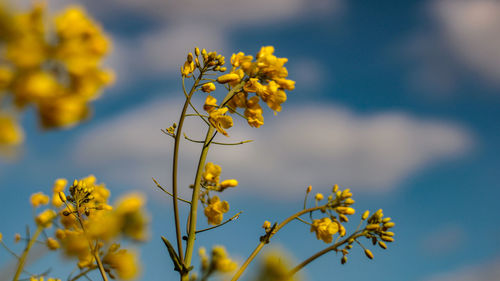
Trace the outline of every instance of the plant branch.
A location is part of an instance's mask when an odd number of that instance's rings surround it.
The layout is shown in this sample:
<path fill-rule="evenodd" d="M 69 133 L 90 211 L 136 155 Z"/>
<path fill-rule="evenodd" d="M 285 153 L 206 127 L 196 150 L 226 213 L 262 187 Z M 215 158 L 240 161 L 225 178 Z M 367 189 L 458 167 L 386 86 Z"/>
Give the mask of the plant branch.
<path fill-rule="evenodd" d="M 173 197 L 173 194 L 172 194 L 165 189 L 153 178 L 152 179 L 158 188 L 162 190 L 165 193 Z M 186 203 L 191 204 L 191 202 L 187 200 L 183 199 L 179 197 L 178 196 L 178 200 L 179 200 Z"/>

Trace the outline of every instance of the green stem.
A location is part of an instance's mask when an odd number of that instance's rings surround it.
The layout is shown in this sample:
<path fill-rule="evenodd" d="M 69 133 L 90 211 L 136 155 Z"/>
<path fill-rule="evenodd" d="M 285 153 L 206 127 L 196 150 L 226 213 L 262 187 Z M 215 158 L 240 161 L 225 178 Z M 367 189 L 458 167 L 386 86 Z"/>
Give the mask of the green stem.
<path fill-rule="evenodd" d="M 25 265 L 27 256 L 30 250 L 40 234 L 41 234 L 43 230 L 43 226 L 38 226 L 37 230 L 36 231 L 29 241 L 28 245 L 27 245 L 22 254 L 19 260 L 15 275 L 13 279 L 13 281 L 17 281 L 18 280 L 20 275 L 23 271 L 24 265 Z"/>
<path fill-rule="evenodd" d="M 322 250 L 316 253 L 295 267 L 290 271 L 288 275 L 291 277 L 292 276 L 304 267 L 316 259 L 327 253 L 331 251 L 337 250 L 338 247 L 344 244 L 351 239 L 355 239 L 360 236 L 362 236 L 361 231 L 357 231 L 353 233 L 353 234 L 346 238 Z"/>
<path fill-rule="evenodd" d="M 188 237 L 186 247 L 186 252 L 185 256 L 184 261 L 186 268 L 190 267 L 194 246 L 196 232 L 197 214 L 197 210 L 201 185 L 201 178 L 205 163 L 209 147 L 216 133 L 215 129 L 211 124 L 205 138 L 202 150 L 200 156 L 196 173 L 191 202 L 191 206 L 189 218 Z M 242 81 L 237 85 L 230 90 L 222 102 L 223 105 L 238 91 L 243 87 L 245 81 Z M 184 281 L 189 279 L 189 275 L 188 273 L 181 276 L 181 280 Z M 176 138 L 180 136 L 180 132 L 176 133 Z"/>
<path fill-rule="evenodd" d="M 282 222 L 273 229 L 270 230 L 266 236 L 262 237 L 260 242 L 251 254 L 244 263 L 239 269 L 237 273 L 232 277 L 231 281 L 235 281 L 239 279 L 242 274 L 251 262 L 257 255 L 261 250 L 278 231 L 291 221 L 296 219 L 300 216 L 304 214 L 318 210 L 326 206 L 318 206 L 311 208 L 302 210 L 289 217 Z"/>
<path fill-rule="evenodd" d="M 182 238 L 181 232 L 179 215 L 178 206 L 178 197 L 177 178 L 178 162 L 179 146 L 181 138 L 181 135 L 187 109 L 190 103 L 191 98 L 195 91 L 195 90 L 203 75 L 204 71 L 200 71 L 200 73 L 198 77 L 195 81 L 190 91 L 186 96 L 186 98 L 179 120 L 177 130 L 175 136 L 174 151 L 173 156 L 172 179 L 172 196 L 174 212 L 175 227 L 176 233 L 176 239 L 178 251 L 179 259 L 183 260 Z M 183 85 L 183 90 L 185 94 L 184 77 L 182 81 Z"/>
<path fill-rule="evenodd" d="M 84 276 L 88 273 L 94 270 L 96 268 L 89 268 L 86 270 L 81 272 L 77 275 L 71 279 L 69 280 L 71 281 L 75 281 L 81 277 Z"/>

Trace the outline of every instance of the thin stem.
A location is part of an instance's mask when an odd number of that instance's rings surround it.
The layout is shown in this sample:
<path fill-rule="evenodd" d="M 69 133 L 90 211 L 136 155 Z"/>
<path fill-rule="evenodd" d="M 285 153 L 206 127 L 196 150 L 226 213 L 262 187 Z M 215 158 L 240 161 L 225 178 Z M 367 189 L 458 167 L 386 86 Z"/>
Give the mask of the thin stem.
<path fill-rule="evenodd" d="M 183 254 L 181 232 L 179 216 L 178 203 L 177 173 L 178 167 L 178 159 L 180 139 L 183 126 L 187 109 L 187 108 L 190 103 L 191 98 L 195 91 L 196 87 L 203 75 L 204 71 L 201 69 L 199 76 L 194 82 L 189 94 L 186 94 L 185 87 L 184 76 L 182 80 L 183 91 L 186 96 L 186 98 L 179 120 L 177 130 L 175 136 L 174 151 L 173 156 L 172 179 L 172 196 L 174 212 L 175 227 L 176 233 L 176 239 L 178 251 L 179 258 L 182 262 L 183 258 Z"/>
<path fill-rule="evenodd" d="M 312 224 L 304 220 L 299 217 L 296 218 L 296 219 L 306 224 L 311 225 L 312 225 Z"/>
<path fill-rule="evenodd" d="M 244 140 L 246 141 L 242 141 L 234 143 L 225 143 L 215 142 L 211 142 L 211 144 L 222 145 L 238 145 L 253 142 L 253 140 Z M 200 140 L 196 140 L 189 138 L 184 132 L 184 138 L 189 141 L 197 143 L 203 143 L 205 142 Z"/>
<path fill-rule="evenodd" d="M 201 71 L 199 76 L 198 77 L 194 82 L 189 94 L 187 94 L 185 86 L 185 82 L 183 77 L 182 82 L 183 92 L 186 98 L 186 100 L 190 106 L 203 121 L 208 125 L 210 125 L 208 121 L 204 118 L 202 114 L 199 113 L 199 112 L 194 106 L 191 102 L 191 98 L 201 80 L 202 76 L 207 73 L 205 73 L 202 71 Z"/>
<path fill-rule="evenodd" d="M 80 207 L 78 201 L 76 204 L 77 216 L 76 216 L 81 228 L 87 239 L 89 246 L 91 252 L 96 260 L 100 273 L 102 277 L 103 281 L 108 281 L 108 279 L 106 273 L 99 255 L 97 244 L 94 248 L 92 245 L 92 243 L 88 235 L 85 227 L 82 220 L 81 215 Z"/>
<path fill-rule="evenodd" d="M 165 189 L 153 178 L 152 179 L 158 188 L 162 190 L 165 193 L 173 197 L 173 194 L 172 194 Z M 186 203 L 191 204 L 191 202 L 187 200 L 183 199 L 179 197 L 178 196 L 178 200 L 179 200 Z"/>
<path fill-rule="evenodd" d="M 19 259 L 19 256 L 9 248 L 8 247 L 4 242 L 0 240 L 0 244 L 4 247 L 4 249 L 12 255 L 17 259 Z"/>
<path fill-rule="evenodd" d="M 75 281 L 80 278 L 84 276 L 86 276 L 86 274 L 96 269 L 94 268 L 89 268 L 86 270 L 81 272 L 77 275 L 68 281 Z"/>
<path fill-rule="evenodd" d="M 326 206 L 319 206 L 311 208 L 302 210 L 289 217 L 282 222 L 278 225 L 270 230 L 265 236 L 261 237 L 260 242 L 251 254 L 239 269 L 237 273 L 232 277 L 231 281 L 235 281 L 239 279 L 239 278 L 251 262 L 257 255 L 261 250 L 277 232 L 287 224 L 293 220 L 304 214 L 318 210 Z"/>
<path fill-rule="evenodd" d="M 307 265 L 316 259 L 327 253 L 331 251 L 337 250 L 338 247 L 344 244 L 351 239 L 357 240 L 356 239 L 357 237 L 362 236 L 360 231 L 356 231 L 348 237 L 316 253 L 310 257 L 305 260 L 301 263 L 293 268 L 288 274 L 290 277 Z"/>
<path fill-rule="evenodd" d="M 242 212 L 241 211 L 239 212 L 227 220 L 218 225 L 207 228 L 200 230 L 196 231 L 196 234 L 210 230 L 217 228 L 226 224 L 230 222 L 239 218 L 239 216 Z"/>
<path fill-rule="evenodd" d="M 215 128 L 211 125 L 210 125 L 206 135 L 203 147 L 200 156 L 196 173 L 191 202 L 191 206 L 189 218 L 188 239 L 186 245 L 186 252 L 185 256 L 184 261 L 186 268 L 190 267 L 194 246 L 196 230 L 197 216 L 197 212 L 199 197 L 201 186 L 201 178 L 207 155 L 209 147 L 212 141 L 216 134 Z M 234 93 L 243 87 L 245 81 L 241 82 L 232 89 L 228 93 L 222 102 L 224 105 L 234 94 Z M 189 274 L 185 274 L 181 276 L 181 280 L 185 281 L 189 279 Z M 177 133 L 176 138 L 181 134 Z"/>
<path fill-rule="evenodd" d="M 13 281 L 18 281 L 20 275 L 23 271 L 24 265 L 25 265 L 27 256 L 29 252 L 36 240 L 43 230 L 43 226 L 38 226 L 36 231 L 29 241 L 20 258 L 18 264 L 15 275 L 13 279 Z"/>

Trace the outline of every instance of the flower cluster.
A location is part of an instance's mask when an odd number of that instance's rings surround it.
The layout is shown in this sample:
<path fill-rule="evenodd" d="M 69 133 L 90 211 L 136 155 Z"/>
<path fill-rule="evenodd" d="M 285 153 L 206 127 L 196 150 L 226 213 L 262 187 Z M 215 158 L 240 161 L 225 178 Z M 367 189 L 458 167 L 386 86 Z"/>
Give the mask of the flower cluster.
<path fill-rule="evenodd" d="M 218 77 L 217 81 L 222 84 L 227 84 L 234 86 L 242 81 L 244 82 L 243 89 L 234 94 L 227 104 L 232 113 L 238 108 L 245 108 L 244 114 L 247 119 L 248 124 L 253 127 L 259 127 L 264 124 L 264 119 L 262 115 L 263 111 L 258 102 L 261 100 L 266 103 L 275 113 L 281 111 L 281 105 L 287 98 L 285 90 L 294 90 L 296 82 L 286 79 L 289 73 L 284 65 L 288 60 L 285 58 L 279 58 L 274 55 L 274 47 L 270 46 L 265 46 L 257 53 L 255 61 L 251 55 L 246 55 L 242 52 L 232 55 L 231 60 L 232 69 L 230 73 Z M 249 93 L 255 93 L 254 96 L 249 97 Z"/>
<path fill-rule="evenodd" d="M 237 267 L 237 263 L 230 258 L 227 253 L 223 246 L 214 246 L 211 251 L 211 255 L 209 258 L 204 247 L 201 247 L 198 252 L 200 257 L 201 262 L 201 266 L 202 280 L 206 280 L 209 276 L 215 273 L 229 273 L 234 271 Z"/>
<path fill-rule="evenodd" d="M 45 5 L 38 2 L 29 12 L 16 14 L 4 11 L 8 16 L 4 17 L 0 24 L 0 28 L 3 32 L 0 36 L 0 55 L 2 63 L 0 65 L 0 99 L 12 101 L 10 108 L 0 108 L 0 144 L 9 145 L 15 145 L 21 143 L 23 139 L 22 131 L 15 118 L 16 112 L 33 105 L 37 110 L 41 125 L 46 129 L 72 126 L 86 118 L 90 114 L 89 102 L 97 98 L 102 88 L 113 82 L 113 73 L 101 67 L 102 58 L 110 51 L 110 42 L 104 34 L 100 26 L 91 19 L 82 8 L 76 6 L 70 7 L 49 21 L 45 18 Z"/>
<path fill-rule="evenodd" d="M 40 213 L 34 218 L 39 230 L 47 230 L 56 224 L 52 237 L 48 235 L 43 243 L 51 250 L 61 250 L 66 256 L 78 258 L 78 266 L 82 272 L 89 272 L 98 268 L 98 264 L 101 263 L 105 272 L 112 278 L 118 277 L 122 279 L 133 279 L 138 275 L 139 267 L 135 252 L 120 248 L 120 244 L 115 242 L 121 237 L 131 239 L 135 241 L 144 241 L 147 237 L 146 227 L 149 220 L 144 211 L 145 200 L 141 195 L 135 194 L 128 195 L 122 198 L 113 206 L 108 204 L 110 192 L 103 183 L 98 183 L 95 177 L 91 175 L 79 180 L 74 180 L 68 191 L 65 191 L 68 183 L 66 179 L 58 179 L 54 182 L 52 199 L 47 195 L 41 192 L 34 193 L 30 198 L 31 205 L 36 209 L 49 204 L 53 205 Z M 32 280 L 43 280 L 43 277 L 33 277 Z"/>
<path fill-rule="evenodd" d="M 200 197 L 201 202 L 205 205 L 204 213 L 207 218 L 209 224 L 213 225 L 217 225 L 222 222 L 224 213 L 229 212 L 229 203 L 226 201 L 221 201 L 218 196 L 214 196 L 210 197 L 209 192 L 214 191 L 221 192 L 228 188 L 232 187 L 236 187 L 238 184 L 237 180 L 233 179 L 225 180 L 221 182 L 220 180 L 221 166 L 208 162 L 205 166 L 204 171 L 202 175 L 202 186 L 205 189 L 202 193 Z"/>

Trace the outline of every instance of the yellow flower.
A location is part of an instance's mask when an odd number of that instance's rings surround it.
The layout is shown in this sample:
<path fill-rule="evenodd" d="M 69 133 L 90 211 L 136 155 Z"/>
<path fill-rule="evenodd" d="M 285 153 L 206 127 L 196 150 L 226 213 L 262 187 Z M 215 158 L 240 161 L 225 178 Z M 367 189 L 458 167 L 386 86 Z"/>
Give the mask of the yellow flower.
<path fill-rule="evenodd" d="M 115 251 L 109 250 L 103 258 L 102 262 L 117 273 L 119 278 L 126 280 L 134 279 L 138 275 L 139 271 L 139 266 L 135 254 L 130 251 L 124 249 L 116 250 Z"/>
<path fill-rule="evenodd" d="M 264 124 L 264 119 L 262 115 L 263 111 L 260 105 L 259 104 L 259 98 L 256 96 L 251 97 L 246 103 L 247 106 L 245 111 L 244 114 L 247 119 L 248 124 L 252 127 L 258 128 L 259 127 Z"/>
<path fill-rule="evenodd" d="M 217 186 L 219 183 L 220 179 L 221 167 L 211 162 L 207 162 L 209 163 L 206 163 L 204 171 L 202 175 L 203 179 L 210 184 L 214 185 L 212 186 Z"/>
<path fill-rule="evenodd" d="M 246 108 L 246 104 L 247 94 L 246 92 L 238 92 L 227 102 L 227 106 L 228 106 L 230 112 L 233 113 L 238 108 Z"/>
<path fill-rule="evenodd" d="M 257 278 L 254 280 L 265 281 L 295 281 L 299 280 L 297 275 L 291 276 L 289 275 L 290 271 L 293 267 L 292 263 L 290 259 L 290 254 L 275 250 L 265 253 L 263 257 L 257 270 Z"/>
<path fill-rule="evenodd" d="M 224 273 L 230 272 L 234 271 L 237 267 L 237 263 L 231 260 L 228 256 L 224 247 L 222 246 L 215 246 L 212 250 L 212 262 L 215 270 Z"/>
<path fill-rule="evenodd" d="M 21 235 L 19 233 L 15 233 L 14 238 L 14 242 L 17 243 L 21 240 Z"/>
<path fill-rule="evenodd" d="M 24 134 L 21 127 L 17 123 L 11 116 L 0 114 L 0 145 L 17 145 L 21 143 L 24 138 Z"/>
<path fill-rule="evenodd" d="M 238 52 L 240 53 L 234 54 L 232 55 L 230 61 L 233 67 L 241 67 L 247 74 L 247 71 L 251 68 L 252 64 L 253 57 L 251 55 L 245 56 L 246 55 L 242 52 Z"/>
<path fill-rule="evenodd" d="M 143 195 L 137 194 L 130 194 L 121 199 L 117 204 L 117 206 L 114 212 L 118 217 L 121 221 L 121 230 L 123 234 L 133 239 L 138 240 L 146 240 L 147 236 L 147 231 L 146 227 L 149 219 L 147 218 L 142 209 L 145 204 L 145 199 Z"/>
<path fill-rule="evenodd" d="M 318 201 L 324 200 L 322 199 L 324 198 L 323 194 L 319 193 L 318 192 L 315 196 L 315 200 Z"/>
<path fill-rule="evenodd" d="M 238 185 L 238 181 L 234 179 L 227 179 L 229 180 L 225 180 L 220 183 L 221 188 L 224 189 L 230 187 L 236 187 Z"/>
<path fill-rule="evenodd" d="M 46 242 L 47 246 L 50 250 L 58 250 L 56 249 L 60 248 L 60 246 L 59 242 L 53 238 L 49 237 Z"/>
<path fill-rule="evenodd" d="M 204 106 L 203 107 L 205 111 L 209 112 L 209 113 L 217 108 L 217 99 L 211 96 L 212 95 L 207 95 Z"/>
<path fill-rule="evenodd" d="M 239 82 L 241 79 L 240 75 L 236 73 L 229 73 L 218 77 L 216 81 L 222 84 L 223 84 L 231 82 Z"/>
<path fill-rule="evenodd" d="M 227 129 L 233 126 L 233 121 L 231 116 L 228 116 L 224 114 L 228 111 L 227 107 L 217 109 L 213 110 L 209 113 L 209 121 L 211 125 L 215 127 L 216 130 L 226 136 L 228 136 L 227 132 L 223 129 Z"/>
<path fill-rule="evenodd" d="M 244 91 L 249 92 L 255 92 L 259 94 L 264 90 L 264 86 L 260 83 L 259 82 L 257 78 L 250 78 L 249 81 L 246 82 L 243 88 Z"/>
<path fill-rule="evenodd" d="M 189 73 L 190 75 L 195 69 L 195 65 L 193 61 L 190 62 L 188 61 L 187 60 L 181 68 L 181 74 L 185 77 L 189 77 Z"/>
<path fill-rule="evenodd" d="M 337 233 L 339 230 L 339 224 L 333 221 L 328 217 L 326 217 L 319 220 L 313 220 L 313 223 L 310 230 L 311 232 L 315 232 L 318 240 L 322 240 L 326 243 L 331 243 L 333 239 L 333 235 Z"/>
<path fill-rule="evenodd" d="M 58 178 L 60 179 L 56 179 L 53 186 L 53 191 L 54 193 L 63 192 L 68 182 L 67 180 L 63 178 Z"/>
<path fill-rule="evenodd" d="M 221 202 L 218 196 L 213 196 L 213 197 L 209 199 L 208 204 L 204 209 L 204 213 L 208 220 L 208 223 L 212 225 L 217 225 L 221 223 L 223 219 L 223 214 L 229 211 L 229 205 L 227 201 L 223 201 Z"/>
<path fill-rule="evenodd" d="M 338 207 L 335 209 L 338 213 L 342 214 L 353 215 L 355 213 L 355 209 L 354 209 L 350 207 Z"/>
<path fill-rule="evenodd" d="M 267 229 L 269 229 L 271 227 L 271 223 L 270 222 L 266 220 L 262 226 L 262 228 Z"/>
<path fill-rule="evenodd" d="M 212 83 L 207 83 L 202 85 L 202 91 L 208 93 L 209 93 L 215 90 L 216 88 L 214 84 Z"/>
<path fill-rule="evenodd" d="M 287 90 L 294 90 L 295 88 L 295 81 L 282 78 L 276 78 L 272 79 L 280 86 L 280 88 Z"/>
<path fill-rule="evenodd" d="M 35 219 L 35 222 L 40 226 L 46 228 L 50 227 L 52 224 L 52 222 L 57 216 L 56 212 L 51 209 L 48 209 L 38 215 Z"/>
<path fill-rule="evenodd" d="M 53 98 L 59 94 L 60 89 L 57 81 L 53 74 L 45 71 L 39 71 L 27 74 L 26 76 L 20 78 L 14 87 L 16 94 L 15 98 L 18 105 L 23 105 L 29 102 L 38 101 L 49 98 Z"/>
<path fill-rule="evenodd" d="M 46 195 L 41 192 L 31 194 L 30 201 L 33 207 L 39 207 L 40 205 L 44 205 L 48 204 L 50 199 L 49 196 Z"/>
<path fill-rule="evenodd" d="M 39 111 L 42 125 L 46 128 L 63 127 L 69 127 L 74 125 L 84 119 L 89 115 L 89 109 L 87 104 L 85 100 L 81 98 L 77 97 L 61 97 L 63 98 L 54 99 L 49 101 L 45 101 L 39 104 Z"/>

